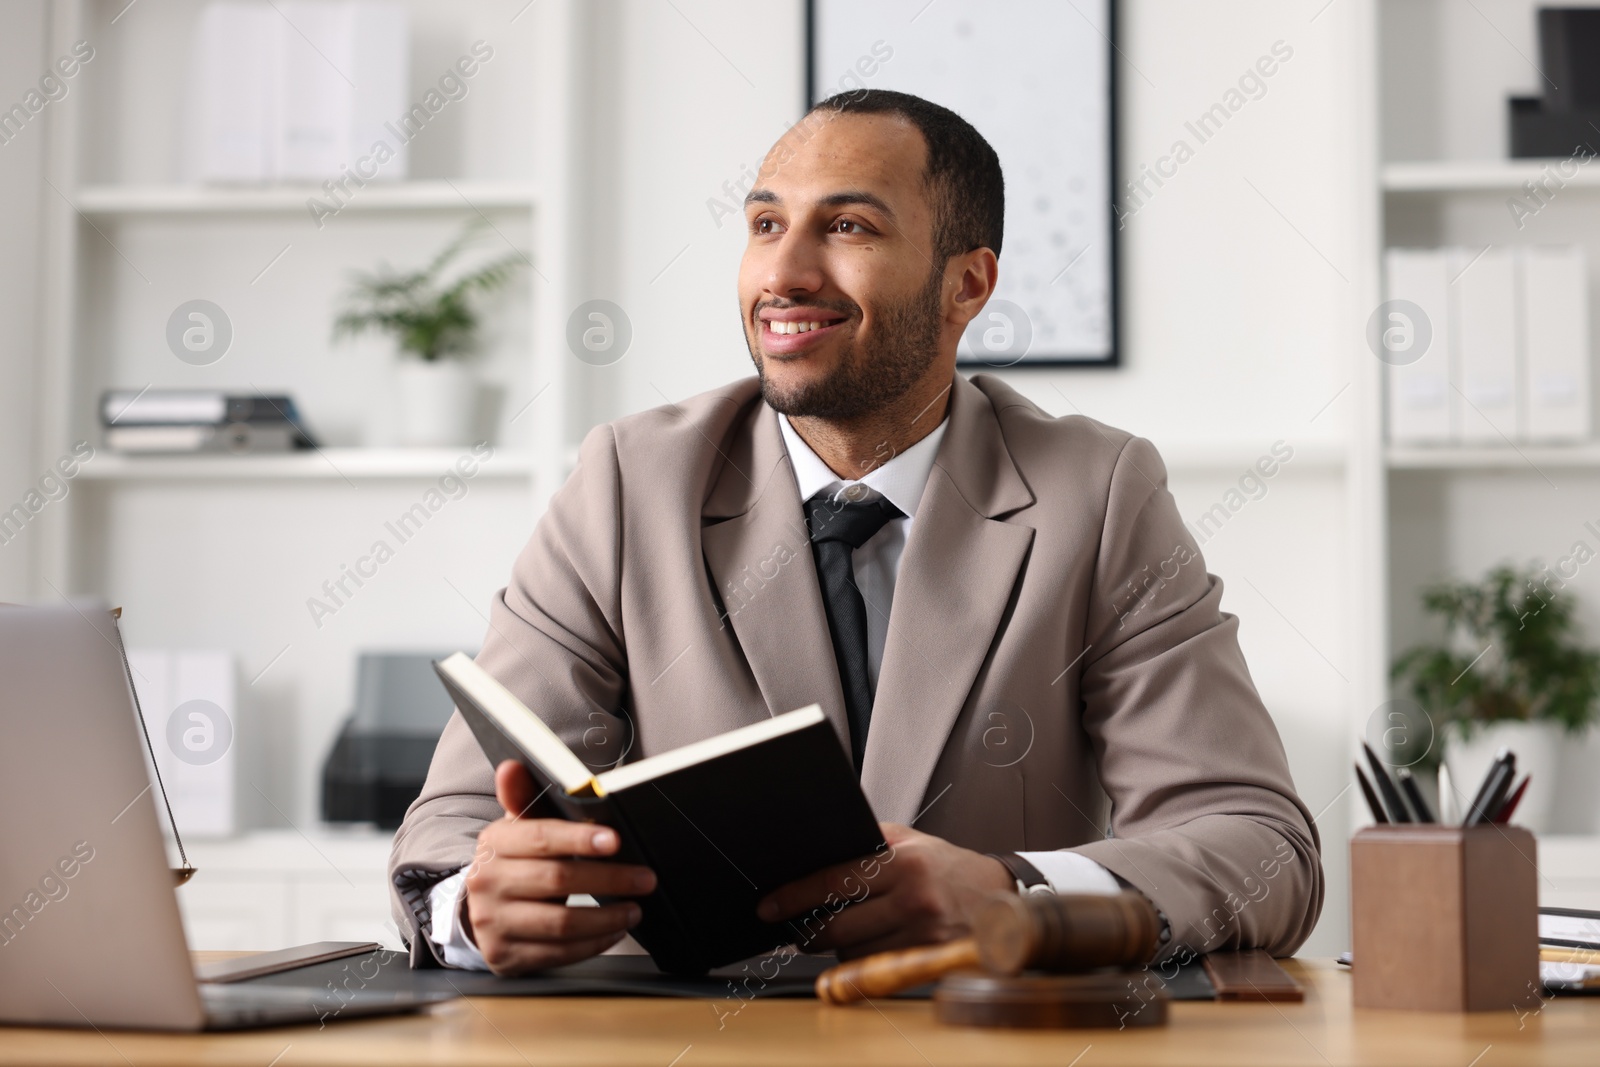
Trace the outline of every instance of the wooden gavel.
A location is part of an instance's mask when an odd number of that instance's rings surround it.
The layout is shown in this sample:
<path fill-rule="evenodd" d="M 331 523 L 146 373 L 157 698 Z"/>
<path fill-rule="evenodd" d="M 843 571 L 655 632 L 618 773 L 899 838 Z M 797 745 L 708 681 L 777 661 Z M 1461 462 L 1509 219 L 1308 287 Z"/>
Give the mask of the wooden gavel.
<path fill-rule="evenodd" d="M 1114 895 L 1066 894 L 999 894 L 984 904 L 974 918 L 974 935 L 942 944 L 890 951 L 839 964 L 820 975 L 815 986 L 818 997 L 827 1003 L 846 1004 L 869 998 L 888 996 L 938 979 L 952 972 L 980 968 L 994 975 L 1013 976 L 1032 969 L 1066 974 L 1150 962 L 1159 945 L 1160 921 L 1153 905 L 1141 893 L 1124 892 Z"/>

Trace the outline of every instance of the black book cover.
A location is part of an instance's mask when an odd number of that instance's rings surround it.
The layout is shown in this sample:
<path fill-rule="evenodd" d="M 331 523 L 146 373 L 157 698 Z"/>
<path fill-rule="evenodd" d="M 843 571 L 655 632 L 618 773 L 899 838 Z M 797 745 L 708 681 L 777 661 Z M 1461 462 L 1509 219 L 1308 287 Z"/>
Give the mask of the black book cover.
<path fill-rule="evenodd" d="M 756 903 L 773 889 L 824 868 L 881 852 L 885 846 L 876 820 L 832 728 L 825 720 L 598 796 L 571 795 L 544 772 L 477 702 L 440 670 L 441 678 L 492 765 L 511 758 L 525 766 L 545 792 L 528 817 L 554 817 L 601 823 L 616 829 L 622 844 L 614 861 L 643 864 L 657 872 L 657 890 L 640 901 L 643 918 L 632 934 L 664 973 L 697 974 L 790 943 L 804 944 L 819 926 L 814 922 L 765 923 L 755 915 Z"/>

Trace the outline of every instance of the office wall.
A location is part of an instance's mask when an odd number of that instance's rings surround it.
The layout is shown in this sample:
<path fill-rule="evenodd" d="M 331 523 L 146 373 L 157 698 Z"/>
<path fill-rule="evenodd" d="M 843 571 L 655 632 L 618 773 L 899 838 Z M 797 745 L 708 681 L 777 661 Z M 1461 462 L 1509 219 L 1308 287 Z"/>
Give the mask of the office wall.
<path fill-rule="evenodd" d="M 1323 830 L 1331 891 L 1310 950 L 1326 954 L 1347 946 L 1344 853 L 1349 723 L 1365 717 L 1349 696 L 1346 479 L 1337 465 L 1352 401 L 1347 363 L 1365 317 L 1350 307 L 1359 184 L 1372 176 L 1350 173 L 1358 137 L 1347 55 L 1357 6 L 1311 0 L 1232 0 L 1226 5 L 1127 0 L 1120 44 L 1124 170 L 1135 176 L 1185 140 L 1193 153 L 1160 188 L 1149 181 L 1124 235 L 1124 367 L 1117 371 L 1018 371 L 1007 376 L 1042 406 L 1057 413 L 1083 412 L 1152 438 L 1170 460 L 1172 489 L 1186 518 L 1196 519 L 1235 486 L 1246 465 L 1282 440 L 1297 456 L 1203 545 L 1208 565 L 1227 585 L 1224 608 L 1242 619 L 1241 638 L 1259 689 L 1280 727 L 1299 788 Z M 628 356 L 610 368 L 573 367 L 587 389 L 580 418 L 596 421 L 687 396 L 750 372 L 733 290 L 742 227 L 710 209 L 801 112 L 804 4 L 798 0 L 595 0 L 584 71 L 593 97 L 584 104 L 592 180 L 585 222 L 592 294 L 623 305 L 636 331 Z M 0 502 L 18 496 L 34 476 L 28 434 L 37 233 L 32 212 L 13 208 L 50 193 L 38 180 L 39 143 L 0 145 L 0 190 L 9 209 L 0 253 Z M 1184 126 L 1219 101 L 1279 40 L 1293 52 L 1204 144 Z M 32 70 L 43 50 L 43 4 L 16 2 L 0 40 L 0 70 Z M 269 702 L 273 720 L 293 723 L 292 705 L 319 699 L 334 709 L 349 685 L 342 668 L 300 674 Z M 312 765 L 289 767 L 324 751 L 321 736 L 278 738 L 274 754 L 297 813 L 308 815 Z M 496 527 L 493 546 L 477 545 L 466 589 L 493 589 L 496 554 L 502 571 L 522 533 Z M 0 597 L 25 595 L 27 564 L 13 546 L 0 546 Z M 400 617 L 408 608 L 396 581 L 393 600 L 360 608 Z M 240 621 L 266 645 L 276 620 Z M 463 639 L 441 621 L 429 635 L 449 644 Z M 222 570 L 196 575 L 227 584 Z"/>
<path fill-rule="evenodd" d="M 50 114 L 47 109 L 12 139 L 0 145 L 0 209 L 6 218 L 0 241 L 0 511 L 21 500 L 43 471 L 34 470 L 31 412 L 37 322 L 39 227 L 38 202 L 48 191 L 41 181 L 41 163 Z M 6 106 L 45 71 L 45 8 L 42 0 L 15 0 L 5 6 L 4 32 L 0 34 L 0 69 L 9 75 L 0 87 Z M 26 599 L 32 544 L 26 533 L 0 545 L 0 601 Z"/>
<path fill-rule="evenodd" d="M 1151 181 L 1124 233 L 1125 366 L 1119 371 L 1017 371 L 1007 377 L 1044 408 L 1063 415 L 1077 410 L 1152 438 L 1170 459 L 1173 492 L 1186 518 L 1196 518 L 1235 486 L 1246 465 L 1281 440 L 1298 456 L 1203 546 L 1209 567 L 1226 582 L 1225 609 L 1240 616 L 1242 641 L 1257 683 L 1280 728 L 1300 790 L 1324 833 L 1331 893 L 1312 949 L 1326 953 L 1344 948 L 1347 913 L 1343 886 L 1349 720 L 1362 718 L 1347 688 L 1346 481 L 1338 465 L 1352 400 L 1347 365 L 1362 322 L 1353 308 L 1356 199 L 1369 176 L 1353 173 L 1356 139 L 1367 134 L 1354 115 L 1347 54 L 1355 31 L 1350 5 L 1254 0 L 1217 4 L 1132 0 L 1124 5 L 1120 64 L 1124 171 L 1135 176 L 1186 140 L 1193 154 L 1159 188 Z M 796 0 L 755 6 L 730 0 L 613 0 L 597 7 L 598 81 L 609 86 L 595 133 L 600 181 L 593 189 L 596 293 L 621 303 L 634 322 L 634 346 L 619 364 L 590 372 L 592 418 L 600 420 L 710 388 L 750 370 L 736 311 L 735 272 L 744 238 L 737 218 L 719 220 L 710 208 L 801 112 L 804 6 Z M 1203 144 L 1185 125 L 1220 101 L 1273 46 L 1290 53 Z"/>

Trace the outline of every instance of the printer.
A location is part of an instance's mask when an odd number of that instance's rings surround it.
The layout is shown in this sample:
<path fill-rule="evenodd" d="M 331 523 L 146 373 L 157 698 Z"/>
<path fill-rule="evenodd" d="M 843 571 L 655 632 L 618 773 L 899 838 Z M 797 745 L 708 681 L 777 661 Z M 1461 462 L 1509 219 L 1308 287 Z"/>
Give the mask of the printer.
<path fill-rule="evenodd" d="M 386 652 L 359 653 L 355 707 L 344 724 L 322 770 L 321 811 L 323 820 L 330 823 L 371 823 L 386 829 L 398 828 L 410 803 L 420 794 L 439 737 L 455 707 L 433 670 L 431 661 L 444 658 L 449 652 L 430 653 Z"/>

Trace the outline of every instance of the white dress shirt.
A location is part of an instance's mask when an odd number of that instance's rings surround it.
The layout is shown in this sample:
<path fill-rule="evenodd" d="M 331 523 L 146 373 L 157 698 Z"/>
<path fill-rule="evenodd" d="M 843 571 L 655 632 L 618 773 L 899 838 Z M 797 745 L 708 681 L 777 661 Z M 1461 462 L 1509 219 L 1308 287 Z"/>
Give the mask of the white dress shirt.
<path fill-rule="evenodd" d="M 867 608 L 869 682 L 875 692 L 883 656 L 898 570 L 948 419 L 901 454 L 893 455 L 858 480 L 840 478 L 808 446 L 784 416 L 775 415 L 791 462 L 802 504 L 822 492 L 833 498 L 859 502 L 884 497 L 903 513 L 855 550 L 852 560 L 855 578 Z M 448 966 L 486 970 L 486 962 L 461 927 L 458 904 L 464 875 L 459 872 L 438 882 L 430 892 L 431 922 L 429 934 Z M 1121 889 L 1113 874 L 1086 856 L 1068 851 L 1020 853 L 1060 892 L 1115 894 Z"/>

